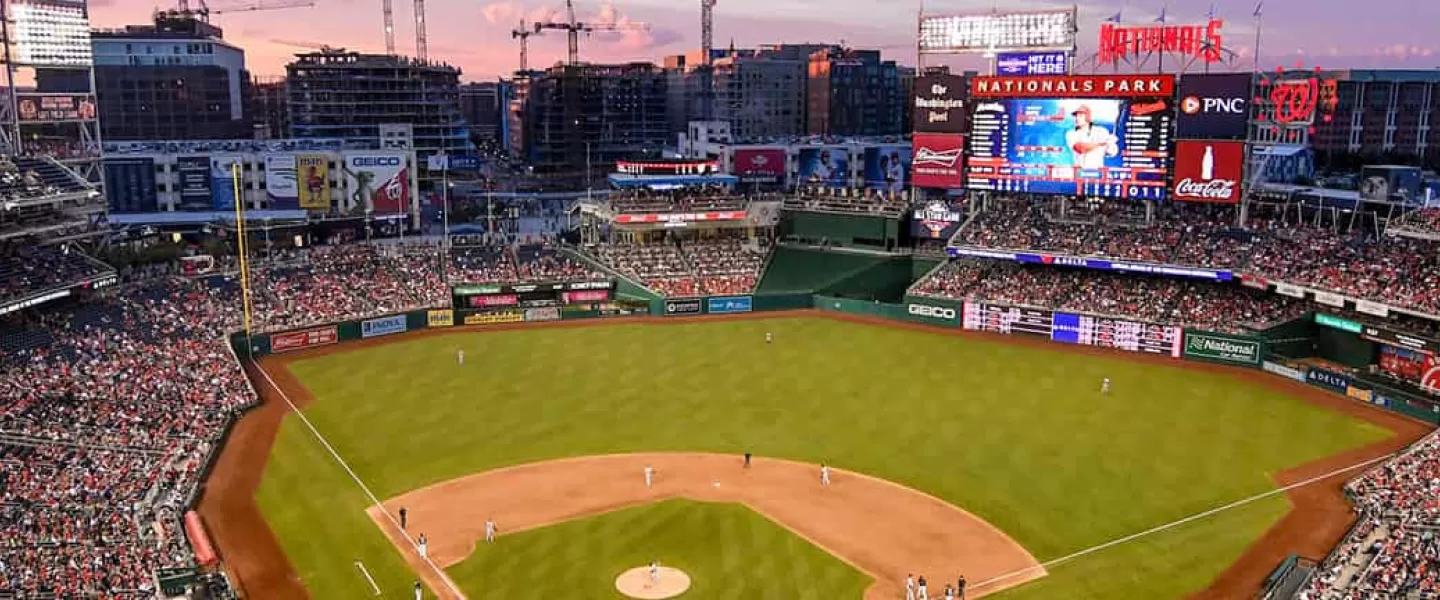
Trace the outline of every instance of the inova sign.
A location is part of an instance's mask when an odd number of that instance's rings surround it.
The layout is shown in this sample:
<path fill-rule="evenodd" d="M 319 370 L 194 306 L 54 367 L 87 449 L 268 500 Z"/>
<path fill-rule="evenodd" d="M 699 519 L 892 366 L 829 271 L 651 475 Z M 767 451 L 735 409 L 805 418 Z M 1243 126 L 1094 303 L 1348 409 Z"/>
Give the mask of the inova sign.
<path fill-rule="evenodd" d="M 1187 332 L 1184 348 L 1184 357 L 1253 366 L 1259 366 L 1262 361 L 1262 346 L 1261 341 L 1245 338 L 1203 333 Z"/>
<path fill-rule="evenodd" d="M 953 308 L 914 304 L 908 304 L 907 311 L 909 315 L 951 321 L 956 321 L 958 318 L 958 312 Z"/>

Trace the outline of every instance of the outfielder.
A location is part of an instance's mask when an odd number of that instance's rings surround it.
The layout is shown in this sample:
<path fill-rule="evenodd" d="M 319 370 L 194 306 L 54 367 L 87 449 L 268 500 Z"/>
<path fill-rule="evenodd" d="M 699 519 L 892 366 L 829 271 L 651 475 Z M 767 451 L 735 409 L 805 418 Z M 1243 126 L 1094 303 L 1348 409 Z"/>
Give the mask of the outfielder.
<path fill-rule="evenodd" d="M 644 467 L 644 473 L 645 485 L 647 489 L 652 487 L 654 472 L 654 468 L 648 465 Z"/>
<path fill-rule="evenodd" d="M 772 343 L 773 341 L 773 333 L 769 332 L 767 332 L 765 338 L 767 344 Z"/>
<path fill-rule="evenodd" d="M 413 587 L 414 591 L 414 596 L 415 600 L 423 600 L 423 588 L 421 582 L 418 580 L 416 580 Z"/>
<path fill-rule="evenodd" d="M 1102 394 L 1107 394 L 1110 392 L 1111 382 L 1110 378 L 1104 378 L 1102 382 Z"/>
<path fill-rule="evenodd" d="M 457 362 L 459 365 L 463 365 L 465 356 L 463 349 L 457 351 Z"/>
<path fill-rule="evenodd" d="M 493 519 L 487 519 L 485 523 L 484 534 L 486 543 L 493 543 L 495 539 L 497 530 L 496 524 Z"/>
<path fill-rule="evenodd" d="M 830 470 L 828 465 L 822 464 L 821 471 L 821 482 L 822 486 L 828 487 L 830 484 Z"/>

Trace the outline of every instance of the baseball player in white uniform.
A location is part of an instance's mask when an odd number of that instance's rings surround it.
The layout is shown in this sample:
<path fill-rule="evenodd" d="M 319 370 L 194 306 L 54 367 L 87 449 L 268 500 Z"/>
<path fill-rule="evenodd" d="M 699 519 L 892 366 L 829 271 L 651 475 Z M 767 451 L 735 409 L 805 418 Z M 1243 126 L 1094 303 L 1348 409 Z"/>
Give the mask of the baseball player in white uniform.
<path fill-rule="evenodd" d="M 1092 112 L 1089 106 L 1081 105 L 1071 113 L 1075 120 L 1075 127 L 1066 134 L 1066 144 L 1073 154 L 1075 166 L 1084 169 L 1102 169 L 1106 158 L 1118 155 L 1117 137 L 1104 127 L 1093 124 Z"/>
<path fill-rule="evenodd" d="M 659 566 L 658 561 L 652 560 L 649 566 L 649 576 L 652 583 L 658 582 L 659 576 Z"/>
<path fill-rule="evenodd" d="M 923 574 L 919 579 L 918 585 L 917 587 L 919 600 L 929 600 L 928 593 L 928 584 Z"/>
<path fill-rule="evenodd" d="M 418 536 L 418 553 L 422 559 L 428 557 L 428 537 L 423 533 Z"/>
<path fill-rule="evenodd" d="M 493 519 L 486 519 L 484 531 L 485 542 L 489 543 L 493 543 L 495 539 L 497 531 L 496 525 Z"/>
<path fill-rule="evenodd" d="M 644 472 L 645 486 L 651 489 L 653 481 L 654 471 L 653 467 L 648 465 L 644 467 Z"/>
<path fill-rule="evenodd" d="M 1110 392 L 1111 384 L 1111 380 L 1108 378 L 1104 378 L 1102 382 L 1102 394 L 1107 394 Z"/>
<path fill-rule="evenodd" d="M 769 332 L 767 332 L 765 338 L 767 344 L 772 343 L 773 341 L 773 333 Z"/>
<path fill-rule="evenodd" d="M 415 600 L 423 600 L 423 587 L 420 581 L 416 580 L 414 583 L 414 596 Z"/>
<path fill-rule="evenodd" d="M 913 575 L 907 574 L 905 585 L 905 600 L 916 600 L 916 590 Z"/>
<path fill-rule="evenodd" d="M 463 349 L 457 351 L 457 364 L 462 365 L 464 364 L 464 360 L 465 356 Z"/>
<path fill-rule="evenodd" d="M 830 470 L 828 465 L 822 464 L 821 471 L 821 482 L 822 486 L 828 487 L 830 484 Z"/>
<path fill-rule="evenodd" d="M 954 592 L 952 587 L 948 583 L 944 590 L 944 600 L 954 600 Z"/>

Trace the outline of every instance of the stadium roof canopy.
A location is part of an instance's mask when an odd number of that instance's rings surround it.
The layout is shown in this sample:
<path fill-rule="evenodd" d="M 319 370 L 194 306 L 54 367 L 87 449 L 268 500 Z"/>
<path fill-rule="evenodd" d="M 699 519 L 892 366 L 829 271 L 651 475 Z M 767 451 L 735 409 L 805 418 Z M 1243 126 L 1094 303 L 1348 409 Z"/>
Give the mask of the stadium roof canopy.
<path fill-rule="evenodd" d="M 636 175 L 616 173 L 608 175 L 609 184 L 617 188 L 632 188 L 671 189 L 696 186 L 715 185 L 735 186 L 739 181 L 738 177 L 731 175 L 722 175 L 718 174 L 686 176 L 665 175 L 661 176 L 653 175 Z"/>
<path fill-rule="evenodd" d="M 180 212 L 121 213 L 111 213 L 108 218 L 110 223 L 116 225 L 174 225 L 221 223 L 235 222 L 235 213 L 231 211 L 218 211 Z M 253 210 L 244 212 L 246 221 L 303 221 L 307 219 L 308 213 L 304 210 Z"/>

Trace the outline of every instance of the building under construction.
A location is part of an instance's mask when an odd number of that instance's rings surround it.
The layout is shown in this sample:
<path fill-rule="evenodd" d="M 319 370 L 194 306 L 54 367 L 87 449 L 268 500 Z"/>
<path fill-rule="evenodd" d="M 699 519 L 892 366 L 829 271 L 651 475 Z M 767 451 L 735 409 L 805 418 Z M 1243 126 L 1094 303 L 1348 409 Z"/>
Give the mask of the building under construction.
<path fill-rule="evenodd" d="M 442 150 L 451 154 L 465 153 L 469 147 L 466 126 L 460 110 L 459 69 L 449 65 L 384 54 L 367 54 L 341 49 L 325 48 L 317 52 L 298 54 L 296 60 L 286 66 L 290 137 L 356 140 L 377 140 L 384 130 L 402 126 L 413 132 L 412 148 L 420 165 L 425 164 L 428 157 Z M 419 184 L 422 190 L 432 191 L 441 174 L 421 170 Z M 397 147 L 400 142 L 387 138 L 381 147 Z"/>
<path fill-rule="evenodd" d="M 517 77 L 514 99 L 511 104 L 512 150 L 538 174 L 574 179 L 575 183 L 584 184 L 588 172 L 600 173 L 590 183 L 600 182 L 616 161 L 659 157 L 661 148 L 672 141 L 667 132 L 667 84 L 665 71 L 651 63 L 630 63 L 618 65 L 585 64 L 556 66 L 544 71 L 533 71 Z"/>

